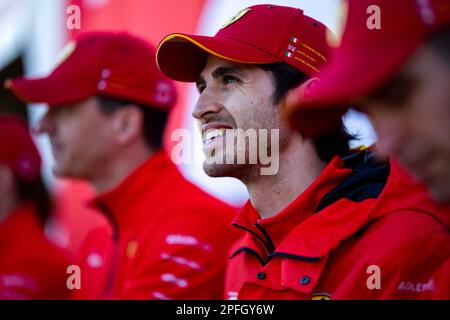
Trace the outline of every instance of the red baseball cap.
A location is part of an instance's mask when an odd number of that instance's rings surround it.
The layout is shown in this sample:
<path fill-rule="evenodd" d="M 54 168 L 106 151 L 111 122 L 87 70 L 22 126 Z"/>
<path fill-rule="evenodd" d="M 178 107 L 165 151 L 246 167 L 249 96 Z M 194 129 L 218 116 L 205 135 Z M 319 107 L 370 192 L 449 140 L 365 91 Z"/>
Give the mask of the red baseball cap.
<path fill-rule="evenodd" d="M 161 109 L 170 109 L 176 103 L 176 89 L 173 82 L 162 74 L 158 69 L 155 62 L 155 49 L 144 40 L 125 32 L 91 32 L 82 34 L 73 42 L 69 43 L 64 52 L 65 58 L 47 77 L 35 79 L 19 78 L 5 81 L 5 87 L 10 90 L 20 99 L 27 102 L 46 103 L 51 106 L 56 106 L 79 101 L 98 94 L 124 99 Z"/>
<path fill-rule="evenodd" d="M 40 177 L 41 158 L 37 150 L 29 133 L 28 127 L 25 121 L 15 116 L 5 115 L 0 115 L 0 163 L 10 168 L 16 176 L 28 181 L 34 181 Z"/>
<path fill-rule="evenodd" d="M 351 103 L 357 103 L 358 99 L 367 95 L 374 91 L 400 70 L 411 54 L 424 40 L 427 36 L 442 27 L 450 25 L 450 1 L 446 0 L 348 0 L 342 2 L 347 15 L 347 19 L 343 19 L 345 26 L 340 45 L 332 52 L 330 60 L 319 76 L 320 81 L 309 87 L 303 86 L 291 91 L 286 100 L 285 111 L 290 123 L 304 134 L 311 136 L 317 136 L 333 130 Z M 374 21 L 370 20 L 374 14 L 379 14 L 380 29 L 373 26 Z"/>
<path fill-rule="evenodd" d="M 235 62 L 249 64 L 267 64 L 279 62 L 284 62 L 310 76 L 320 72 L 320 67 L 327 61 L 328 49 L 326 38 L 329 31 L 323 24 L 305 15 L 302 10 L 290 7 L 265 4 L 250 7 L 240 11 L 212 37 L 177 33 L 166 36 L 160 43 L 157 49 L 157 63 L 161 71 L 174 80 L 189 82 L 195 82 L 206 64 L 208 55 L 213 55 L 223 59 Z"/>

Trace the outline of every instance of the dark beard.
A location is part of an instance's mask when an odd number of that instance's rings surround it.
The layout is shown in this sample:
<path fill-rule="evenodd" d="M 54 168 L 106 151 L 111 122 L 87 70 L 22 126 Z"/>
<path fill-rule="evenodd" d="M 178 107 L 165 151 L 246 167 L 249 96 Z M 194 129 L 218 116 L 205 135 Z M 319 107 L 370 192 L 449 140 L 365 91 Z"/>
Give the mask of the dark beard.
<path fill-rule="evenodd" d="M 260 171 L 260 165 L 258 164 L 210 164 L 204 163 L 203 168 L 204 172 L 209 176 L 214 178 L 225 177 L 229 177 L 238 179 L 244 183 L 249 180 L 256 178 Z"/>

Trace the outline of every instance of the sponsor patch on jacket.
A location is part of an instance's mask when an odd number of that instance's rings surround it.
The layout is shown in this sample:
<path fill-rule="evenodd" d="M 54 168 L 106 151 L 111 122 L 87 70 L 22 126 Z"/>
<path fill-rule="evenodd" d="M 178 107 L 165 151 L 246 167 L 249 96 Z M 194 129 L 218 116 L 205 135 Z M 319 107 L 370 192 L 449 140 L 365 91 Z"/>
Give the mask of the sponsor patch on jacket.
<path fill-rule="evenodd" d="M 429 291 L 433 291 L 435 288 L 435 284 L 433 279 L 430 279 L 429 281 L 425 283 L 415 282 L 405 281 L 401 281 L 397 289 L 400 291 L 420 292 Z"/>
<path fill-rule="evenodd" d="M 313 293 L 312 296 L 312 300 L 331 300 L 331 294 L 327 293 L 323 293 L 324 292 L 320 293 Z"/>

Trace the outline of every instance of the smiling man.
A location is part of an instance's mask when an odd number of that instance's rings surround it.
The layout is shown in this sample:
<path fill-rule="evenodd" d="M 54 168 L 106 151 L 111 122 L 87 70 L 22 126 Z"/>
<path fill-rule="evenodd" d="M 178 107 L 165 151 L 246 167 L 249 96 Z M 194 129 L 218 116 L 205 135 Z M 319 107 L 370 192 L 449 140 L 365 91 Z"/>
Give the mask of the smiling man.
<path fill-rule="evenodd" d="M 280 119 L 271 102 L 266 99 L 266 92 L 272 89 L 272 81 L 262 69 L 230 63 L 222 63 L 217 57 L 211 57 L 208 66 L 197 81 L 198 92 L 202 93 L 206 88 L 208 83 L 215 82 L 217 88 L 223 84 L 230 87 L 242 83 L 242 90 L 227 99 L 229 106 L 226 112 L 214 112 L 214 106 L 203 100 L 198 104 L 208 105 L 206 109 L 196 108 L 192 115 L 199 121 L 203 139 L 203 148 L 206 158 L 204 165 L 205 172 L 211 177 L 233 176 L 244 181 L 260 175 L 274 175 L 278 173 L 279 166 L 280 128 Z M 284 147 L 288 143 L 287 128 L 282 128 L 281 146 Z M 253 106 L 256 102 L 263 112 L 255 114 L 251 117 L 247 116 L 253 112 Z M 255 164 L 250 168 L 248 164 Z M 208 79 L 205 75 L 211 75 Z M 270 167 L 265 166 L 270 163 Z"/>
<path fill-rule="evenodd" d="M 328 58 L 327 29 L 323 24 L 305 15 L 299 9 L 273 5 L 257 5 L 241 11 L 212 37 L 171 33 L 158 46 L 157 61 L 161 70 L 172 79 L 196 83 L 200 95 L 192 113 L 201 128 L 206 159 L 203 170 L 212 177 L 229 176 L 240 179 L 249 190 L 250 200 L 232 223 L 244 234 L 232 250 L 227 274 L 226 295 L 229 299 L 369 299 L 421 298 L 422 291 L 435 292 L 434 272 L 449 255 L 448 219 L 441 208 L 430 202 L 423 187 L 414 183 L 394 162 L 375 162 L 369 151 L 351 152 L 348 146 L 350 135 L 346 133 L 341 120 L 338 129 L 328 136 L 315 140 L 306 139 L 291 129 L 281 118 L 282 101 L 288 91 L 316 76 Z M 275 153 L 279 160 L 279 169 L 272 174 L 264 175 L 261 170 L 265 165 L 261 158 L 254 161 L 253 148 L 266 154 Z M 248 146 L 254 139 L 248 139 L 240 147 L 238 130 L 250 137 L 252 132 L 276 132 L 274 139 L 258 138 L 257 146 Z M 243 163 L 222 160 L 240 158 L 246 159 Z M 441 291 L 442 296 L 448 296 L 448 291 Z"/>
<path fill-rule="evenodd" d="M 48 111 L 35 128 L 36 132 L 48 134 L 55 159 L 54 171 L 57 176 L 84 179 L 93 185 L 98 195 L 91 203 L 111 221 L 111 231 L 95 230 L 86 240 L 81 252 L 81 288 L 75 297 L 87 299 L 218 299 L 222 297 L 227 250 L 234 239 L 232 229 L 228 227 L 233 210 L 186 181 L 163 150 L 162 139 L 168 113 L 175 104 L 176 93 L 174 84 L 156 68 L 154 48 L 143 40 L 127 33 L 95 32 L 80 35 L 67 58 L 48 76 L 40 79 L 15 79 L 9 82 L 9 89 L 17 96 L 25 101 L 44 102 L 49 105 Z"/>

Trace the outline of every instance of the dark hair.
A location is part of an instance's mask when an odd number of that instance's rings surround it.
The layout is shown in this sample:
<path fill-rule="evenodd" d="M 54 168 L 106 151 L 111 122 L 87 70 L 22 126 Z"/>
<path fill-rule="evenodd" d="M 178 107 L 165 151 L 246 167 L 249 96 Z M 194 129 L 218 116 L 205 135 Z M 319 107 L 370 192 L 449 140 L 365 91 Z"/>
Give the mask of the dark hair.
<path fill-rule="evenodd" d="M 28 202 L 34 205 L 37 214 L 42 225 L 44 225 L 50 216 L 52 210 L 52 206 L 50 197 L 41 177 L 31 182 L 17 176 L 15 176 L 16 188 L 20 202 Z"/>
<path fill-rule="evenodd" d="M 450 27 L 446 26 L 448 27 L 439 30 L 432 34 L 427 38 L 426 43 L 428 45 L 445 61 L 450 65 Z"/>
<path fill-rule="evenodd" d="M 298 86 L 309 78 L 308 76 L 283 62 L 259 65 L 263 70 L 271 72 L 275 81 L 275 90 L 271 98 L 273 103 L 276 104 L 280 102 L 282 98 L 286 95 L 288 91 Z M 336 155 L 343 157 L 350 153 L 349 141 L 356 138 L 347 132 L 343 122 L 341 122 L 341 126 L 332 133 L 322 137 L 313 140 L 313 143 L 320 159 L 326 162 L 328 162 Z"/>
<path fill-rule="evenodd" d="M 143 134 L 145 141 L 149 148 L 156 149 L 161 149 L 163 144 L 163 139 L 164 131 L 168 116 L 168 112 L 166 111 L 134 102 L 109 96 L 101 95 L 97 95 L 100 109 L 103 113 L 109 115 L 114 113 L 118 110 L 130 106 L 130 105 L 135 106 L 143 113 Z"/>

